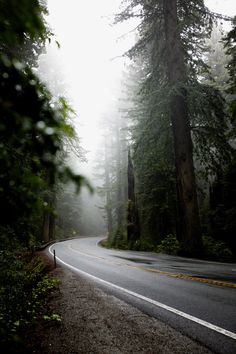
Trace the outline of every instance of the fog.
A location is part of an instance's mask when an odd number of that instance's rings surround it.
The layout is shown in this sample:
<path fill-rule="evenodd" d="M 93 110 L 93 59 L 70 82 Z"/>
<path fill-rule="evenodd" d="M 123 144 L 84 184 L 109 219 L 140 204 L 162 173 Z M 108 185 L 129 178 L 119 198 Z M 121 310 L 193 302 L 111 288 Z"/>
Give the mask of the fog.
<path fill-rule="evenodd" d="M 41 76 L 47 84 L 54 95 L 58 96 L 62 95 L 66 97 L 75 111 L 72 121 L 80 140 L 80 145 L 84 151 L 80 151 L 81 159 L 70 151 L 68 161 L 75 171 L 87 177 L 95 188 L 95 192 L 92 196 L 85 188 L 78 197 L 73 197 L 73 188 L 69 185 L 62 194 L 63 203 L 67 202 L 78 212 L 74 214 L 73 229 L 82 234 L 97 234 L 106 233 L 106 223 L 102 208 L 104 196 L 100 197 L 96 191 L 96 187 L 101 185 L 102 181 L 98 177 L 98 169 L 97 165 L 100 159 L 99 152 L 104 141 L 104 120 L 109 116 L 117 117 L 119 110 L 119 100 L 122 93 L 121 78 L 129 59 L 122 55 L 133 45 L 135 38 L 135 29 L 138 24 L 137 19 L 117 25 L 113 25 L 114 14 L 119 13 L 120 0 L 104 0 L 89 2 L 78 0 L 48 0 L 49 15 L 46 19 L 54 34 L 54 39 L 47 48 L 47 52 L 41 55 L 39 63 L 39 71 Z M 211 10 L 228 15 L 236 12 L 236 5 L 234 0 L 207 0 L 206 4 Z M 59 212 L 59 219 L 63 217 L 63 207 Z M 61 47 L 58 49 L 57 41 Z"/>

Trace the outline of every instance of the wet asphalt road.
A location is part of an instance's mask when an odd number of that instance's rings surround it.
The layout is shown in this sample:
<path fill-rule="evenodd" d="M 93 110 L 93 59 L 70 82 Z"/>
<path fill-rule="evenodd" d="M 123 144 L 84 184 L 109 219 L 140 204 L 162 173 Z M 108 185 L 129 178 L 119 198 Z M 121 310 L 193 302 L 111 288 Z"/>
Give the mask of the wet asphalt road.
<path fill-rule="evenodd" d="M 102 237 L 88 237 L 60 242 L 50 247 L 51 252 L 56 251 L 57 261 L 63 261 L 65 266 L 72 266 L 74 271 L 83 271 L 85 276 L 94 275 L 93 280 L 108 293 L 112 294 L 137 307 L 146 313 L 171 326 L 182 333 L 203 344 L 214 352 L 219 353 L 236 354 L 236 264 L 228 264 L 189 259 L 146 252 L 122 251 L 113 250 L 102 248 L 98 244 Z M 211 280 L 218 280 L 217 285 Z M 232 287 L 226 286 L 229 282 Z"/>

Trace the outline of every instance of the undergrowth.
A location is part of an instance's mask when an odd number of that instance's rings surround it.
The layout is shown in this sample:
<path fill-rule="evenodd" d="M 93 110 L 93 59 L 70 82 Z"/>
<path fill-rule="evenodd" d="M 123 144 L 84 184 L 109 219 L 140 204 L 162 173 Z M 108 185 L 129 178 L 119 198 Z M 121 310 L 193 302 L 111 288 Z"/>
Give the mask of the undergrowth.
<path fill-rule="evenodd" d="M 24 345 L 23 335 L 26 330 L 33 327 L 39 321 L 60 321 L 60 316 L 52 313 L 48 313 L 47 298 L 54 288 L 58 286 L 59 282 L 57 279 L 50 277 L 47 273 L 47 268 L 41 257 L 34 256 L 30 253 L 22 252 L 15 253 L 5 250 L 0 252 L 0 339 L 1 351 L 9 353 L 18 353 Z"/>

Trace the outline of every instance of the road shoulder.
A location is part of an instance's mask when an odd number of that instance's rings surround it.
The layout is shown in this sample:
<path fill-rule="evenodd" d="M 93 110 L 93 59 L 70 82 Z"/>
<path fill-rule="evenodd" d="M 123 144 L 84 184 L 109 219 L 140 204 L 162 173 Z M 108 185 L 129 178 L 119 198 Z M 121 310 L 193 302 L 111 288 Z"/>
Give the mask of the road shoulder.
<path fill-rule="evenodd" d="M 53 312 L 59 314 L 62 318 L 61 323 L 55 326 L 47 326 L 38 339 L 41 343 L 35 353 L 64 354 L 87 353 L 100 354 L 153 353 L 166 354 L 175 353 L 179 354 L 190 353 L 208 354 L 212 352 L 157 320 L 146 315 L 137 309 L 114 297 L 107 294 L 95 286 L 93 282 L 81 276 L 76 275 L 72 271 L 58 267 L 57 269 L 53 270 L 52 275 L 60 279 L 61 283 L 57 291 L 51 300 L 49 306 Z"/>

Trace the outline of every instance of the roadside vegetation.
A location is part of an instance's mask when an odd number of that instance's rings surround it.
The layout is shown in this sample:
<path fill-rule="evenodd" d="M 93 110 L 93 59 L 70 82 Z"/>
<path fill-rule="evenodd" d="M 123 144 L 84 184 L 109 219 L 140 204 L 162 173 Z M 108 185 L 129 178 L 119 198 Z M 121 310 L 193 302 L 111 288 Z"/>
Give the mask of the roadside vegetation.
<path fill-rule="evenodd" d="M 39 322 L 46 322 L 57 323 L 62 320 L 58 314 L 50 312 L 47 303 L 52 292 L 58 286 L 59 282 L 56 278 L 51 278 L 48 272 L 50 268 L 47 264 L 44 259 L 23 249 L 13 252 L 6 250 L 2 250 L 0 254 L 0 294 L 1 298 L 0 307 L 0 346 L 2 352 L 13 353 L 26 353 L 31 346 L 35 345 L 33 336 L 29 342 L 28 334 L 33 332 Z"/>
<path fill-rule="evenodd" d="M 48 241 L 53 238 L 55 225 L 55 205 L 56 193 L 58 184 L 68 181 L 73 182 L 78 191 L 82 183 L 86 183 L 82 176 L 75 174 L 65 163 L 66 150 L 65 145 L 76 140 L 76 135 L 70 122 L 71 108 L 64 97 L 53 97 L 46 86 L 39 78 L 37 71 L 37 61 L 47 42 L 53 40 L 53 35 L 47 25 L 44 17 L 47 11 L 44 1 L 34 0 L 30 1 L 2 0 L 0 4 L 0 184 L 0 336 L 1 352 L 7 353 L 24 352 L 24 347 L 30 339 L 24 334 L 39 321 L 60 321 L 60 317 L 56 314 L 48 312 L 46 304 L 50 292 L 58 285 L 58 281 L 49 276 L 44 260 L 33 252 L 37 246 Z"/>
<path fill-rule="evenodd" d="M 179 255 L 181 250 L 181 246 L 176 236 L 170 234 L 165 237 L 158 245 L 154 245 L 153 243 L 140 239 L 131 245 L 125 242 L 123 236 L 119 242 L 112 242 L 108 239 L 101 240 L 100 245 L 103 247 L 126 250 L 131 249 L 137 251 L 143 251 L 160 253 L 172 255 Z M 230 249 L 225 242 L 220 240 L 216 240 L 210 236 L 202 236 L 203 244 L 203 251 L 202 258 L 209 260 L 215 261 L 226 262 L 235 262 L 235 257 Z"/>

